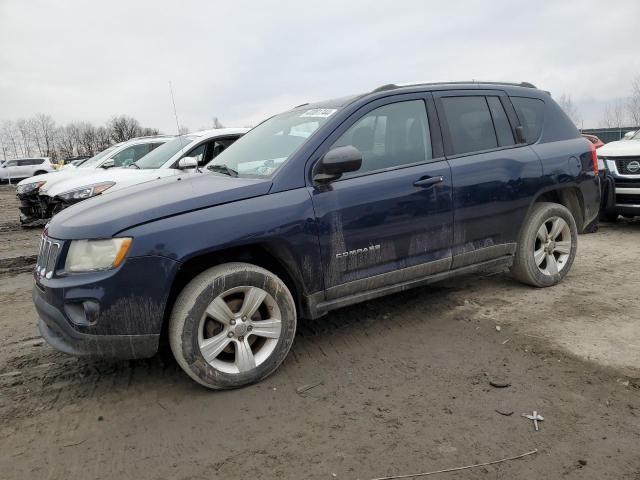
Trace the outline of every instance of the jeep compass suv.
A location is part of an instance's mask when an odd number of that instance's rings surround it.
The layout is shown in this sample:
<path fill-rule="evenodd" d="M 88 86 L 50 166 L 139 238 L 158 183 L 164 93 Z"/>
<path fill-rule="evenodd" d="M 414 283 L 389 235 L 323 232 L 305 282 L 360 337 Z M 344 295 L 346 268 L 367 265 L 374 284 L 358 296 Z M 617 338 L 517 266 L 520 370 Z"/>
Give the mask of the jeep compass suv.
<path fill-rule="evenodd" d="M 164 178 L 79 203 L 59 213 L 45 229 L 36 268 L 33 296 L 43 337 L 55 348 L 71 354 L 139 358 L 153 355 L 165 335 L 180 366 L 194 381 L 213 389 L 238 387 L 263 379 L 277 368 L 291 347 L 299 318 L 320 318 L 335 309 L 457 275 L 508 268 L 517 280 L 536 287 L 554 286 L 569 272 L 576 254 L 578 233 L 598 215 L 600 189 L 595 150 L 547 93 L 528 84 L 464 82 L 443 84 L 387 85 L 366 94 L 300 106 L 264 121 L 207 164 L 206 175 Z"/>

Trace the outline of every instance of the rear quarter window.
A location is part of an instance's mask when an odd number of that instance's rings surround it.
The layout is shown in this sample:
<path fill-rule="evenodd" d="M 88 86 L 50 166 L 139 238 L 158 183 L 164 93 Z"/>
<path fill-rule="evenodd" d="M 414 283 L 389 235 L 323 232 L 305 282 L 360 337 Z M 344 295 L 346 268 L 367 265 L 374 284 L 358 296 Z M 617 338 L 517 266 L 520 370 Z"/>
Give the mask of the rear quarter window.
<path fill-rule="evenodd" d="M 539 99 L 524 97 L 510 97 L 519 119 L 524 129 L 527 143 L 532 143 L 537 141 L 541 135 L 544 122 L 545 106 L 545 102 Z"/>

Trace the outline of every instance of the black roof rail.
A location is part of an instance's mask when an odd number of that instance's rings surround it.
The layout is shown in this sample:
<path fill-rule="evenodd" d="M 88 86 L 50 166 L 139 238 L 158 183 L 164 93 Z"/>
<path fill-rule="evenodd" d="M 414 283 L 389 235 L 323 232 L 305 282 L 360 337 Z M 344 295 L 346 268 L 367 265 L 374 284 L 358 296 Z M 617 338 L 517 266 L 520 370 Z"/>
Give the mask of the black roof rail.
<path fill-rule="evenodd" d="M 371 93 L 397 89 L 408 87 L 428 85 L 453 85 L 476 84 L 501 85 L 525 87 L 528 88 L 538 88 L 530 82 L 503 82 L 470 80 L 472 81 L 454 81 L 424 82 L 401 84 L 386 84 L 374 89 Z"/>
<path fill-rule="evenodd" d="M 301 104 L 294 107 L 293 107 L 294 109 L 297 108 L 307 105 L 309 105 L 309 102 L 307 102 L 302 104 Z"/>

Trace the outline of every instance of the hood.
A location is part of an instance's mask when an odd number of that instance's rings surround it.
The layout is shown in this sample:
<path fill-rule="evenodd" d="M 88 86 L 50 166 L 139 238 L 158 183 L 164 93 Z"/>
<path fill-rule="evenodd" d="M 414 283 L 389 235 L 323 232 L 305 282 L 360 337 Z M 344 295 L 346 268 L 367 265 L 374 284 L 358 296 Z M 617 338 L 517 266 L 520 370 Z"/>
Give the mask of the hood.
<path fill-rule="evenodd" d="M 123 188 L 153 180 L 183 173 L 179 170 L 173 169 L 154 169 L 145 170 L 125 168 L 123 169 L 113 169 L 105 170 L 101 169 L 93 170 L 90 175 L 74 175 L 57 182 L 50 187 L 45 189 L 43 193 L 51 197 L 80 188 L 105 182 L 115 182 L 115 184 L 105 192 L 105 194 L 114 192 Z"/>
<path fill-rule="evenodd" d="M 55 216 L 49 224 L 48 232 L 51 237 L 61 239 L 110 238 L 122 230 L 161 218 L 258 196 L 265 195 L 271 187 L 271 180 L 259 179 L 233 178 L 209 174 L 196 174 L 188 176 L 174 176 L 144 183 L 106 195 L 102 195 L 83 201 L 64 210 Z"/>
<path fill-rule="evenodd" d="M 622 140 L 608 143 L 598 149 L 597 152 L 599 156 L 640 156 L 640 140 Z"/>
<path fill-rule="evenodd" d="M 70 170 L 60 170 L 27 178 L 19 182 L 18 185 L 22 185 L 32 183 L 43 181 L 47 182 L 40 189 L 41 192 L 50 188 L 55 183 L 77 176 L 95 173 L 94 169 L 74 169 Z"/>

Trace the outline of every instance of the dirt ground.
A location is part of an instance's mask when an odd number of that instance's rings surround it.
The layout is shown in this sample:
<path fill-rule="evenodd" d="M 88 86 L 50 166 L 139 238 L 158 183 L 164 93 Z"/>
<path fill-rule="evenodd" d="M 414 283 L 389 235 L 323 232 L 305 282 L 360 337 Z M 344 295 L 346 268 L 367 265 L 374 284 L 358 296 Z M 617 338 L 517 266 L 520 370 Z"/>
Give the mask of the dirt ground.
<path fill-rule="evenodd" d="M 0 452 L 1 479 L 333 479 L 361 479 L 431 471 L 501 459 L 537 449 L 537 453 L 518 460 L 428 478 L 501 479 L 640 479 L 640 325 L 637 305 L 640 293 L 640 222 L 605 223 L 597 234 L 580 236 L 577 261 L 562 285 L 542 291 L 518 285 L 505 274 L 464 278 L 343 309 L 321 321 L 301 323 L 290 356 L 274 375 L 258 385 L 235 391 L 210 393 L 190 381 L 167 355 L 143 361 L 115 362 L 73 358 L 50 349 L 38 335 L 30 294 L 29 257 L 35 254 L 39 231 L 20 231 L 11 187 L 0 187 Z M 522 414 L 535 410 L 545 417 L 538 433 Z M 489 382 L 511 384 L 506 388 L 494 388 Z"/>

